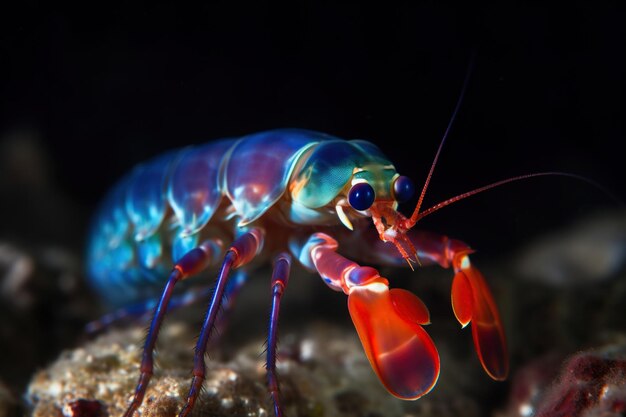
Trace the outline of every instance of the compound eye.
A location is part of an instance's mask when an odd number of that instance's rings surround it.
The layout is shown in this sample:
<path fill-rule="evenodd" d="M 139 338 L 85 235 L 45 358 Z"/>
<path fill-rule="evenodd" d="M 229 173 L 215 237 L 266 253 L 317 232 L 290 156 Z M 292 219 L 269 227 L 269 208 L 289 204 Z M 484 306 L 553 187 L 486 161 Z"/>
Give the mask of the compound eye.
<path fill-rule="evenodd" d="M 374 190 L 371 185 L 365 182 L 360 182 L 351 187 L 348 196 L 349 204 L 355 209 L 360 211 L 368 209 L 373 203 L 375 199 L 375 194 Z"/>
<path fill-rule="evenodd" d="M 409 200 L 413 196 L 415 189 L 413 181 L 409 178 L 405 176 L 398 176 L 394 182 L 393 187 L 393 194 L 395 198 L 398 202 L 404 202 Z"/>

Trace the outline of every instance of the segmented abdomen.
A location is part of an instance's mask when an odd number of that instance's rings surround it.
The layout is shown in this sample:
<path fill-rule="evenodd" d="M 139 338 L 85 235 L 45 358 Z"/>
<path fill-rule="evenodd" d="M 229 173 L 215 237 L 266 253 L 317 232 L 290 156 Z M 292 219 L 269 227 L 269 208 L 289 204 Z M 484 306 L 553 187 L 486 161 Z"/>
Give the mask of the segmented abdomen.
<path fill-rule="evenodd" d="M 216 211 L 224 201 L 230 205 L 240 228 L 260 218 L 283 194 L 299 157 L 308 149 L 320 141 L 335 138 L 318 132 L 290 129 L 282 129 L 254 134 L 237 139 L 225 139 L 167 153 L 138 166 L 112 188 L 96 214 L 90 231 L 87 254 L 87 270 L 92 286 L 113 304 L 122 304 L 152 296 L 161 288 L 174 260 L 198 244 L 199 232 L 223 219 L 213 218 Z"/>

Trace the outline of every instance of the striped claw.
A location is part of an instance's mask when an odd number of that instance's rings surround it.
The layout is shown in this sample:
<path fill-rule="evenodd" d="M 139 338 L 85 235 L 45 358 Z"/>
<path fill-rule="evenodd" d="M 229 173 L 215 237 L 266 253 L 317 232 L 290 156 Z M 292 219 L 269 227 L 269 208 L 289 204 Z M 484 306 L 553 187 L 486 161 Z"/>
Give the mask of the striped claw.
<path fill-rule="evenodd" d="M 351 288 L 348 298 L 349 311 L 369 361 L 380 380 L 390 393 L 401 399 L 414 400 L 428 393 L 436 384 L 440 369 L 439 355 L 433 342 L 421 325 L 430 323 L 429 314 L 423 302 L 416 296 L 406 290 L 396 289 L 391 290 L 384 284 L 379 282 Z"/>
<path fill-rule="evenodd" d="M 472 332 L 475 348 L 482 366 L 489 376 L 495 380 L 503 380 L 507 377 L 509 365 L 504 331 L 494 299 L 481 273 L 469 263 L 469 258 L 464 255 L 459 260 L 454 262 L 456 273 L 452 286 L 452 305 L 455 316 L 463 327 L 472 322 Z"/>

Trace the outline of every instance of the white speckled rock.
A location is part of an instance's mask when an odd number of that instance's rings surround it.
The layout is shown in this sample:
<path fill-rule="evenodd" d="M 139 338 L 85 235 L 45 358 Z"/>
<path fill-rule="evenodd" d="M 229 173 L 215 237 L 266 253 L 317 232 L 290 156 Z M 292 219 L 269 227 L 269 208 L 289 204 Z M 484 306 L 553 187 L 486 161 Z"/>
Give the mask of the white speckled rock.
<path fill-rule="evenodd" d="M 375 376 L 364 354 L 355 333 L 325 324 L 312 324 L 301 333 L 286 333 L 281 338 L 278 368 L 286 416 L 398 416 L 457 415 L 462 410 L 465 416 L 479 416 L 481 409 L 473 398 L 455 393 L 454 384 L 440 384 L 428 395 L 417 401 L 406 402 L 389 395 Z M 77 401 L 84 400 L 97 408 L 90 416 L 121 416 L 131 398 L 137 381 L 140 355 L 145 330 L 141 327 L 132 327 L 124 330 L 114 330 L 76 349 L 65 351 L 54 364 L 34 375 L 26 394 L 33 417 L 56 416 L 75 417 L 81 414 Z M 272 417 L 273 413 L 265 384 L 263 340 L 256 340 L 225 356 L 225 352 L 211 353 L 207 365 L 207 379 L 194 415 Z M 139 411 L 142 417 L 157 417 L 176 416 L 189 389 L 195 328 L 174 320 L 165 325 L 159 338 L 156 370 Z M 462 378 L 461 373 L 452 372 L 445 377 L 453 379 L 455 374 Z M 446 365 L 451 372 L 456 367 L 448 361 Z"/>

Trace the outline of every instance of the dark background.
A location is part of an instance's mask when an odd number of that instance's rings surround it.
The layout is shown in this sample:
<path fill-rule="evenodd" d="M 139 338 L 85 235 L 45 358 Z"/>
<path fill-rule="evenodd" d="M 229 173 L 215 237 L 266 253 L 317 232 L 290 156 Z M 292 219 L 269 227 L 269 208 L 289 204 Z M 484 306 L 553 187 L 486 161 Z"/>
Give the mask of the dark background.
<path fill-rule="evenodd" d="M 171 148 L 278 127 L 299 127 L 323 131 L 344 138 L 366 138 L 378 144 L 396 164 L 398 170 L 422 183 L 457 100 L 472 51 L 476 52 L 476 63 L 461 110 L 443 152 L 426 200 L 426 205 L 498 179 L 535 171 L 567 171 L 590 177 L 624 198 L 626 188 L 623 180 L 626 52 L 624 2 L 573 1 L 566 4 L 539 2 L 456 2 L 439 1 L 391 2 L 373 4 L 320 2 L 209 2 L 201 6 L 114 4 L 60 6 L 49 2 L 26 1 L 0 13 L 0 137 L 34 136 L 49 164 L 56 189 L 77 208 L 70 231 L 59 230 L 57 217 L 43 204 L 26 209 L 24 200 L 4 192 L 4 234 L 14 238 L 24 236 L 36 212 L 44 218 L 32 236 L 80 247 L 87 217 L 109 186 L 136 163 Z M 567 178 L 547 177 L 511 185 L 465 201 L 424 220 L 423 226 L 464 240 L 494 257 L 549 229 L 558 227 L 596 210 L 616 206 L 608 196 L 585 183 Z"/>

